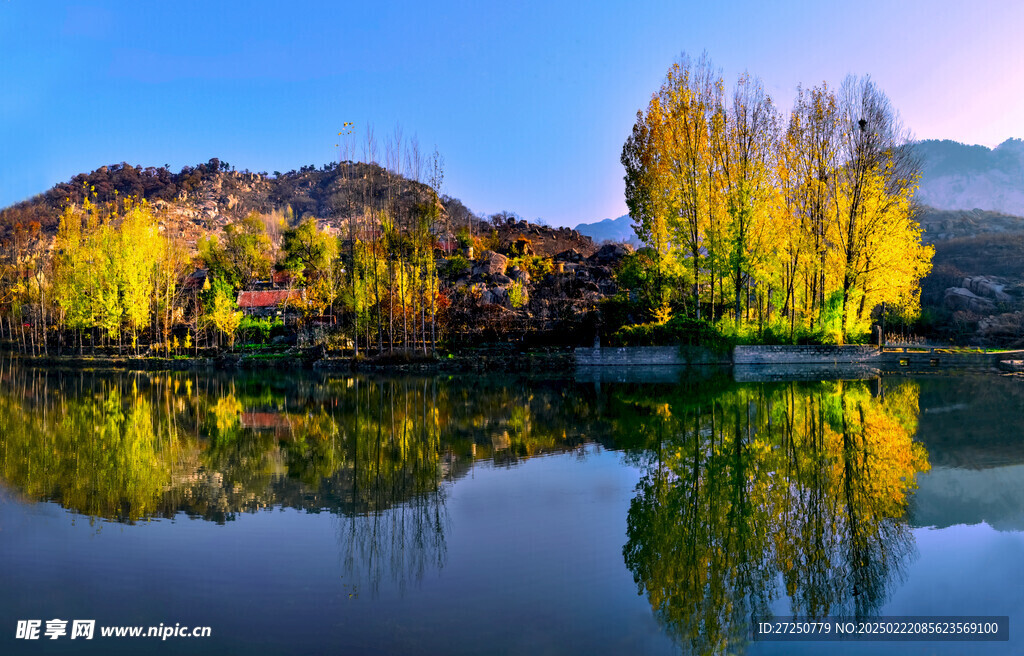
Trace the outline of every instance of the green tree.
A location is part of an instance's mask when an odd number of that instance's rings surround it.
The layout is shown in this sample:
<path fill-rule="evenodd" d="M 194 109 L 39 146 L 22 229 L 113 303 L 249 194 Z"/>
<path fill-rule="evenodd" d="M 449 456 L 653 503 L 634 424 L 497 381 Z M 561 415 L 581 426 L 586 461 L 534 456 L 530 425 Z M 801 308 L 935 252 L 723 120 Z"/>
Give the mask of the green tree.
<path fill-rule="evenodd" d="M 197 245 L 200 257 L 216 277 L 226 279 L 236 289 L 246 289 L 253 281 L 269 277 L 273 260 L 272 254 L 273 246 L 262 218 L 257 213 L 251 213 L 244 218 L 229 224 L 225 227 L 223 243 L 215 234 L 200 240 Z"/>
<path fill-rule="evenodd" d="M 296 227 L 285 231 L 283 235 L 283 250 L 284 264 L 286 268 L 303 272 L 307 280 L 318 279 L 328 274 L 337 256 L 337 243 L 335 239 L 318 228 L 316 218 L 309 218 Z"/>
<path fill-rule="evenodd" d="M 206 321 L 227 337 L 229 348 L 233 348 L 235 336 L 241 322 L 243 314 L 238 308 L 233 287 L 228 281 L 221 279 L 214 279 L 207 295 L 207 302 Z"/>

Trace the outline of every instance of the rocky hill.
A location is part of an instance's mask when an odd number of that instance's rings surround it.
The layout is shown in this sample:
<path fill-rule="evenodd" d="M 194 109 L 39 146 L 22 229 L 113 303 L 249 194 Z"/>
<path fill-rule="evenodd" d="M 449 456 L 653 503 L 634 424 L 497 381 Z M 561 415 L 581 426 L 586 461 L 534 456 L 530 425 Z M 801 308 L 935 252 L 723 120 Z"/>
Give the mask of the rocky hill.
<path fill-rule="evenodd" d="M 361 213 L 363 207 L 394 206 L 398 212 L 408 211 L 431 198 L 429 188 L 424 184 L 396 175 L 377 165 L 360 163 L 332 163 L 320 167 L 306 166 L 297 171 L 270 174 L 235 170 L 214 157 L 209 162 L 174 173 L 165 168 L 133 166 L 125 163 L 101 167 L 87 174 L 80 174 L 31 199 L 0 210 L 0 237 L 18 224 L 25 225 L 37 222 L 45 232 L 54 232 L 61 209 L 70 202 L 81 202 L 87 193 L 94 193 L 99 203 L 130 195 L 146 199 L 158 207 L 169 211 L 173 218 L 198 230 L 214 230 L 220 225 L 254 211 L 262 214 L 287 213 L 296 222 L 311 215 L 329 222 L 354 213 Z M 468 212 L 457 199 L 444 198 L 453 211 Z"/>
<path fill-rule="evenodd" d="M 941 210 L 926 206 L 922 208 L 919 217 L 925 242 L 931 243 L 986 234 L 1004 234 L 1024 232 L 1024 217 L 980 209 L 966 210 Z"/>

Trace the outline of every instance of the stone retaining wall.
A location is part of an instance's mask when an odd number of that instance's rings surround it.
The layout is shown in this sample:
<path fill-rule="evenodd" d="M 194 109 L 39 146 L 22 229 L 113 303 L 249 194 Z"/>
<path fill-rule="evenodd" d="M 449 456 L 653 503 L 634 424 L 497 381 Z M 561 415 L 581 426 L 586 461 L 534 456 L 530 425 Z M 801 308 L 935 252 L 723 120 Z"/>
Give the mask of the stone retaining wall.
<path fill-rule="evenodd" d="M 881 357 L 877 347 L 855 345 L 831 346 L 827 345 L 801 346 L 781 345 L 779 346 L 736 346 L 733 352 L 733 364 L 739 365 L 794 364 L 826 364 L 873 363 Z"/>

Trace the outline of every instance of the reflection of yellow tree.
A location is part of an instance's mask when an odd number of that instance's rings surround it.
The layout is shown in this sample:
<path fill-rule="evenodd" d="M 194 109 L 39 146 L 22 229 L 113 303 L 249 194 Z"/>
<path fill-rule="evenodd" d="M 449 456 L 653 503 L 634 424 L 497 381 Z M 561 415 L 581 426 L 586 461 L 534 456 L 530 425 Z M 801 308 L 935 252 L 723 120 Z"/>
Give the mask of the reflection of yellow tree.
<path fill-rule="evenodd" d="M 181 462 L 196 450 L 195 443 L 158 430 L 152 405 L 145 399 L 132 394 L 122 394 L 116 386 L 103 393 L 63 400 L 63 413 L 39 413 L 8 396 L 0 397 L 0 449 L 4 454 L 0 467 L 3 479 L 33 498 L 58 500 L 64 506 L 86 514 L 126 521 L 135 521 L 158 513 L 164 494 Z"/>
<path fill-rule="evenodd" d="M 68 507 L 101 517 L 128 520 L 183 512 L 217 521 L 229 520 L 237 513 L 278 505 L 359 515 L 384 511 L 436 493 L 442 480 L 466 471 L 474 458 L 492 458 L 507 464 L 540 453 L 564 450 L 583 442 L 583 434 L 597 435 L 592 404 L 564 386 L 543 387 L 505 381 L 472 382 L 438 379 L 295 378 L 194 376 L 189 374 L 85 375 L 35 372 L 12 367 L 3 378 L 0 401 L 0 476 L 31 499 L 52 499 Z M 508 435 L 508 445 L 493 450 L 492 434 Z"/>
<path fill-rule="evenodd" d="M 647 470 L 629 512 L 624 559 L 660 619 L 690 653 L 718 653 L 740 648 L 751 616 L 766 615 L 781 576 L 796 613 L 817 616 L 841 612 L 868 613 L 884 602 L 886 586 L 898 576 L 913 544 L 903 518 L 915 474 L 928 468 L 924 447 L 912 440 L 916 428 L 917 384 L 906 380 L 882 397 L 873 397 L 863 382 L 736 388 L 705 397 L 682 396 L 633 399 L 644 435 L 657 435 L 644 456 Z"/>

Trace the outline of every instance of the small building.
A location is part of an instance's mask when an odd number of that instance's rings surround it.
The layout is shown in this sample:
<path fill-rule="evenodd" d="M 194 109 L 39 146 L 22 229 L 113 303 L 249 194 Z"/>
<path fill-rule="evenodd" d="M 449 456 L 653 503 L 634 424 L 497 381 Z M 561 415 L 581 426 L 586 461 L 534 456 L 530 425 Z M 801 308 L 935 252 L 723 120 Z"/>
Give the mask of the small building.
<path fill-rule="evenodd" d="M 284 318 L 297 314 L 296 304 L 302 302 L 305 298 L 305 289 L 279 289 L 277 290 L 267 290 L 245 291 L 240 292 L 237 301 L 238 306 L 247 316 L 266 317 L 280 317 Z"/>
<path fill-rule="evenodd" d="M 279 271 L 274 271 L 271 278 L 272 286 L 276 289 L 290 288 L 294 282 L 292 274 L 286 270 Z"/>
<path fill-rule="evenodd" d="M 449 236 L 444 236 L 436 240 L 434 249 L 444 256 L 450 255 L 458 250 L 458 242 L 456 238 Z"/>
<path fill-rule="evenodd" d="M 186 277 L 184 281 L 184 288 L 190 293 L 198 293 L 206 288 L 207 282 L 209 278 L 209 270 L 204 268 L 197 269 Z"/>

